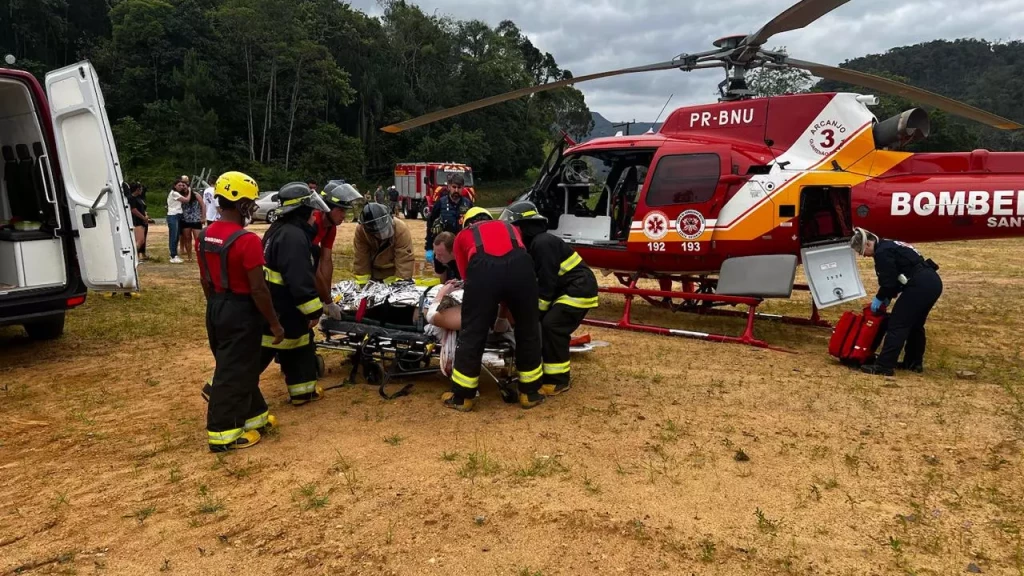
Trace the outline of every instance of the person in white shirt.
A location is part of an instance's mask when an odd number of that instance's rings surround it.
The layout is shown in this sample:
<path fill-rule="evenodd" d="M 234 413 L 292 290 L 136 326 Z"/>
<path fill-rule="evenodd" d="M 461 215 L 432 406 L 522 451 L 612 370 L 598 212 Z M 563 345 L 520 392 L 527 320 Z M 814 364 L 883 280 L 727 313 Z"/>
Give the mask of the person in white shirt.
<path fill-rule="evenodd" d="M 206 209 L 206 214 L 207 226 L 220 219 L 220 215 L 217 203 L 214 197 L 214 188 L 211 186 L 207 186 L 204 191 L 203 196 Z"/>
<path fill-rule="evenodd" d="M 169 246 L 170 258 L 169 262 L 178 264 L 183 262 L 178 256 L 178 247 L 181 230 L 181 223 L 184 204 L 191 200 L 191 195 L 185 182 L 179 179 L 174 185 L 173 189 L 169 192 L 167 200 L 167 219 L 169 239 Z"/>

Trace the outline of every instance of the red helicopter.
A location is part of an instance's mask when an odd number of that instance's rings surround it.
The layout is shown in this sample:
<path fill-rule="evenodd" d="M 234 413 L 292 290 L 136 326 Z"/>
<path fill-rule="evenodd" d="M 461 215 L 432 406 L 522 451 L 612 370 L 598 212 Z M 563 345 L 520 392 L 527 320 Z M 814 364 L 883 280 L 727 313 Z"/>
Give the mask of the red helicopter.
<path fill-rule="evenodd" d="M 680 108 L 671 113 L 657 133 L 601 138 L 577 145 L 567 138 L 551 152 L 537 181 L 523 197 L 532 200 L 548 218 L 550 231 L 568 241 L 592 268 L 615 274 L 624 287 L 601 288 L 603 292 L 626 295 L 626 307 L 620 321 L 588 320 L 588 324 L 768 347 L 752 335 L 756 307 L 764 298 L 789 297 L 793 288 L 811 290 L 815 299 L 810 318 L 782 318 L 789 322 L 828 326 L 818 315 L 818 309 L 864 296 L 852 251 L 844 245 L 854 227 L 863 227 L 882 236 L 912 242 L 997 238 L 1024 235 L 1024 152 L 907 153 L 898 150 L 929 135 L 929 119 L 924 109 L 914 108 L 880 122 L 870 110 L 877 97 L 850 93 L 811 93 L 758 98 L 746 87 L 745 72 L 757 68 L 800 68 L 820 77 L 893 94 L 1001 129 L 1016 130 L 1022 125 L 957 101 L 895 81 L 868 74 L 799 60 L 761 48 L 773 35 L 806 26 L 849 0 L 801 0 L 751 35 L 721 38 L 710 52 L 680 55 L 666 62 L 587 75 L 512 91 L 381 128 L 392 134 L 505 101 L 590 80 L 640 72 L 724 68 L 718 103 Z M 636 295 L 653 304 L 691 312 L 746 315 L 747 327 L 740 337 L 685 331 L 633 323 L 630 318 L 632 300 Z M 797 262 L 802 260 L 809 285 L 793 285 Z M 660 291 L 637 287 L 641 277 L 660 280 Z M 721 310 L 721 306 L 747 305 L 747 312 Z"/>

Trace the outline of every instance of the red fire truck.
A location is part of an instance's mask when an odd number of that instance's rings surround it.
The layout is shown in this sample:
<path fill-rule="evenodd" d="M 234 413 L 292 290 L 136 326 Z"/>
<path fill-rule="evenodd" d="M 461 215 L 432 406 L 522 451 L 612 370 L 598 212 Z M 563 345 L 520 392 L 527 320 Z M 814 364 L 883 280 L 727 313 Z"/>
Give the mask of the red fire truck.
<path fill-rule="evenodd" d="M 463 195 L 475 201 L 475 194 L 472 168 L 466 164 L 446 162 L 397 163 L 394 173 L 394 184 L 399 193 L 399 200 L 406 219 L 414 219 L 421 215 L 425 218 L 427 213 L 446 185 L 450 177 L 455 174 L 463 175 L 465 183 Z"/>

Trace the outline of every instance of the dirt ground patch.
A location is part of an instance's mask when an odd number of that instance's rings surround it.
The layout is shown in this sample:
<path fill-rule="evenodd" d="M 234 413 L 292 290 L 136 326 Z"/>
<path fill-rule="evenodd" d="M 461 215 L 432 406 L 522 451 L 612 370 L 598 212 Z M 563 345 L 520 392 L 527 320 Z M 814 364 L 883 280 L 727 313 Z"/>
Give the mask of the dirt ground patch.
<path fill-rule="evenodd" d="M 366 384 L 332 390 L 321 403 L 291 408 L 278 367 L 268 369 L 261 384 L 282 429 L 254 449 L 218 457 L 205 450 L 205 405 L 198 392 L 213 365 L 203 326 L 204 305 L 195 264 L 167 265 L 166 231 L 154 226 L 149 245 L 156 261 L 141 265 L 141 299 L 91 297 L 69 316 L 66 337 L 55 343 L 31 344 L 18 329 L 0 329 L 0 407 L 0 573 L 77 574 L 640 574 L 959 574 L 977 566 L 984 574 L 1024 574 L 1024 390 L 1021 386 L 1024 268 L 1019 256 L 1024 240 L 923 246 L 942 267 L 945 292 L 931 317 L 926 374 L 883 379 L 848 371 L 826 357 L 827 330 L 759 322 L 757 335 L 800 352 L 788 354 L 739 346 L 583 328 L 611 345 L 574 358 L 574 390 L 529 412 L 503 404 L 493 386 L 484 385 L 479 409 L 467 415 L 444 409 L 438 400 L 446 382 L 429 378 L 418 381 L 411 396 L 387 402 Z M 741 321 L 673 316 L 640 304 L 638 319 L 740 333 Z M 806 314 L 810 300 L 800 294 L 791 301 L 767 302 L 764 311 Z M 351 224 L 339 235 L 338 280 L 351 263 Z M 596 316 L 614 318 L 622 310 L 622 300 L 605 296 Z M 330 354 L 328 385 L 343 379 L 342 354 Z M 422 254 L 423 222 L 410 222 Z M 865 262 L 864 279 L 872 291 L 875 277 Z M 959 369 L 977 373 L 974 379 L 957 379 Z"/>

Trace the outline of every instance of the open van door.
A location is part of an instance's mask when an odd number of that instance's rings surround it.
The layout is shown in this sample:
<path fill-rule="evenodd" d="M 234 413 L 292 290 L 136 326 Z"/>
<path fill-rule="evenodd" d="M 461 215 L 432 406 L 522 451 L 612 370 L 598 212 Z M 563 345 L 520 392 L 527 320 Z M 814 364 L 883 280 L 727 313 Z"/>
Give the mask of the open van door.
<path fill-rule="evenodd" d="M 136 267 L 136 250 L 127 201 L 121 190 L 122 174 L 98 79 L 90 63 L 83 62 L 47 73 L 45 81 L 59 161 L 71 216 L 71 229 L 76 232 L 76 250 L 84 283 L 91 289 L 106 291 L 129 291 L 137 289 L 139 285 Z"/>

